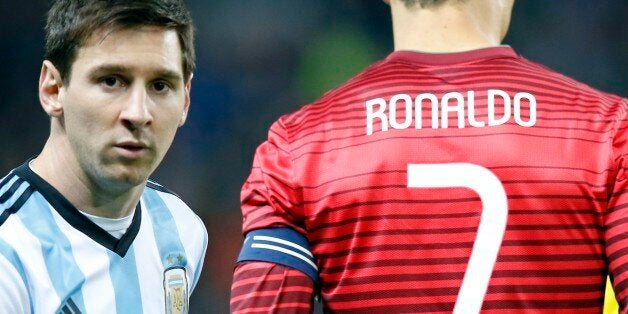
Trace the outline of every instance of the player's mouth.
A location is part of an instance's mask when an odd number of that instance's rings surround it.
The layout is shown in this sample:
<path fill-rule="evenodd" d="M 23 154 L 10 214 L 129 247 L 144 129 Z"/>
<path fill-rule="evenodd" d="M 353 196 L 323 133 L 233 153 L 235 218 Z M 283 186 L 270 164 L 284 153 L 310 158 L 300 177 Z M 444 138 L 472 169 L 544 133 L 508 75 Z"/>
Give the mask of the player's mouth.
<path fill-rule="evenodd" d="M 123 158 L 132 159 L 138 159 L 143 157 L 147 155 L 149 150 L 149 146 L 145 143 L 140 141 L 125 141 L 114 144 L 114 148 Z"/>

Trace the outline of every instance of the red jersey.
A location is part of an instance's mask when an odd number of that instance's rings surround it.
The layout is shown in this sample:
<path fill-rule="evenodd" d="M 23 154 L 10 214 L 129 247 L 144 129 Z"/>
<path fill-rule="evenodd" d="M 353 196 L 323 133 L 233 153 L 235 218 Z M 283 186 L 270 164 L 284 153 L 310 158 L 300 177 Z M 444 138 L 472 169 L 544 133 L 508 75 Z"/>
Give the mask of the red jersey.
<path fill-rule="evenodd" d="M 628 100 L 605 94 L 520 57 L 510 48 L 504 46 L 450 54 L 429 54 L 397 51 L 315 102 L 279 119 L 270 129 L 269 138 L 257 150 L 251 174 L 242 190 L 243 233 L 286 226 L 306 238 L 320 279 L 318 287 L 326 312 L 444 312 L 459 311 L 506 312 L 527 310 L 572 313 L 601 313 L 606 276 L 610 274 L 622 313 L 628 308 L 628 264 L 627 123 Z M 232 293 L 232 310 L 241 312 L 300 311 L 309 308 L 313 286 L 304 273 L 273 260 L 242 259 L 236 271 Z"/>

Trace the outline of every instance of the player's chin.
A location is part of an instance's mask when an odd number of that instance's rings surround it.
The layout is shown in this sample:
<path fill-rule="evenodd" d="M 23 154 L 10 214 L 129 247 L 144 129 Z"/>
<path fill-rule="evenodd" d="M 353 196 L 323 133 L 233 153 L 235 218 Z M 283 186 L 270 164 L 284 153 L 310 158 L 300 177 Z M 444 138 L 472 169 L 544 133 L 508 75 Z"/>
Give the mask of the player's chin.
<path fill-rule="evenodd" d="M 109 170 L 109 180 L 117 183 L 123 185 L 130 187 L 144 184 L 154 169 L 154 160 L 124 160 L 114 165 Z"/>
<path fill-rule="evenodd" d="M 151 172 L 145 169 L 140 169 L 134 168 L 132 169 L 122 169 L 112 174 L 109 180 L 114 182 L 118 185 L 122 187 L 128 187 L 128 188 L 140 185 L 145 183 L 148 178 Z"/>

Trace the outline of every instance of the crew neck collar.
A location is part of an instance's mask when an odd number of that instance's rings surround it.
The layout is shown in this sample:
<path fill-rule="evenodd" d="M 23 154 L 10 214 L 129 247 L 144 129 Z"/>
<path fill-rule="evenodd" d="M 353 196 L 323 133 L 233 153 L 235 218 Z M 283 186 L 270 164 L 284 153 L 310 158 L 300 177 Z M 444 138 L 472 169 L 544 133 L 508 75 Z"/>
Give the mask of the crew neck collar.
<path fill-rule="evenodd" d="M 448 53 L 429 53 L 417 51 L 407 51 L 403 50 L 394 52 L 389 55 L 386 60 L 389 61 L 397 61 L 414 63 L 428 65 L 443 65 L 461 63 L 465 63 L 484 59 L 507 58 L 513 58 L 517 57 L 516 51 L 509 46 L 504 45 L 502 46 L 490 47 L 460 52 Z"/>

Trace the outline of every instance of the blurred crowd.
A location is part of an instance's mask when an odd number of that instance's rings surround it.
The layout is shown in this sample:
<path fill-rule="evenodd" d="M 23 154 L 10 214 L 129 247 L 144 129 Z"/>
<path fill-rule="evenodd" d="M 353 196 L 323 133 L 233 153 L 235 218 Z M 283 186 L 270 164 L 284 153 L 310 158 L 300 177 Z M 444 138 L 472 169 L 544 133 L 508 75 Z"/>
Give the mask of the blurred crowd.
<path fill-rule="evenodd" d="M 205 222 L 210 237 L 202 279 L 192 297 L 191 308 L 193 313 L 228 313 L 229 289 L 233 264 L 241 244 L 239 200 L 240 187 L 248 175 L 256 146 L 266 139 L 269 125 L 281 115 L 306 104 L 392 51 L 391 24 L 388 6 L 380 0 L 210 0 L 185 0 L 192 12 L 197 29 L 197 69 L 193 80 L 191 112 L 187 123 L 180 130 L 171 149 L 153 179 L 179 194 Z M 628 5 L 622 0 L 597 1 L 571 0 L 535 1 L 516 1 L 510 32 L 504 41 L 522 55 L 599 89 L 628 97 Z M 38 103 L 37 86 L 43 53 L 45 12 L 49 6 L 45 0 L 0 0 L 0 173 L 4 174 L 39 152 L 47 137 L 49 122 Z"/>

